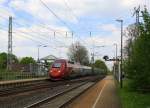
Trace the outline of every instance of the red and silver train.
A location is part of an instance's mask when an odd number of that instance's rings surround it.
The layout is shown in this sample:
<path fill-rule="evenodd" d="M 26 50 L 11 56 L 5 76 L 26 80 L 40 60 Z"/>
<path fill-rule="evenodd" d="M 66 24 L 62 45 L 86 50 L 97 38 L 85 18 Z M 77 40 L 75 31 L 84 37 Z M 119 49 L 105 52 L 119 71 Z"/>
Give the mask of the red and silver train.
<path fill-rule="evenodd" d="M 49 75 L 51 79 L 56 80 L 66 79 L 69 78 L 80 76 L 92 75 L 93 74 L 92 72 L 92 68 L 90 67 L 81 65 L 78 63 L 71 62 L 65 59 L 57 59 L 59 60 L 55 60 L 55 61 L 52 65 L 49 71 Z"/>

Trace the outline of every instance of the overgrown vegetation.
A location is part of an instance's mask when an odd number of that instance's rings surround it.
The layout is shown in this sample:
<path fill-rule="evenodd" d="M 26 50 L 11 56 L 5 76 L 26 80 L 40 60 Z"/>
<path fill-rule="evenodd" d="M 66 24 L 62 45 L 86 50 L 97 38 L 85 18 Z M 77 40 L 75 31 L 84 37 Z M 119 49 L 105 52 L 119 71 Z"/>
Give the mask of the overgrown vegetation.
<path fill-rule="evenodd" d="M 140 93 L 136 91 L 131 91 L 129 85 L 129 80 L 125 80 L 124 82 L 124 86 L 123 89 L 121 89 L 118 87 L 119 88 L 119 92 L 121 100 L 122 106 L 124 108 L 149 108 L 150 106 L 150 101 L 149 103 L 150 97 L 150 93 L 144 94 L 146 93 Z"/>
<path fill-rule="evenodd" d="M 135 90 L 150 90 L 150 16 L 146 9 L 143 12 L 142 10 L 143 22 L 144 23 L 140 23 L 138 27 L 139 28 L 138 31 L 136 38 L 133 38 L 133 36 L 130 37 L 132 37 L 130 42 L 129 42 L 127 46 L 128 50 L 128 56 L 126 60 L 125 61 L 124 70 L 126 75 L 130 80 L 130 84 L 129 82 L 130 87 L 134 89 Z"/>

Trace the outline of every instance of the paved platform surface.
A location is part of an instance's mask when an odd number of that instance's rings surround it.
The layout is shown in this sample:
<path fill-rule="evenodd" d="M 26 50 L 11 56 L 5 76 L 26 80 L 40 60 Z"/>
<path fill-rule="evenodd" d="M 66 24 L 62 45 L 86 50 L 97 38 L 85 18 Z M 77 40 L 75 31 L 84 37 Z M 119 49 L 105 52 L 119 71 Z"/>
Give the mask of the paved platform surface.
<path fill-rule="evenodd" d="M 121 108 L 121 103 L 118 95 L 117 90 L 113 76 L 112 77 L 111 75 L 106 77 L 101 81 L 100 81 L 95 85 L 79 97 L 75 100 L 69 105 L 68 104 L 67 108 Z"/>

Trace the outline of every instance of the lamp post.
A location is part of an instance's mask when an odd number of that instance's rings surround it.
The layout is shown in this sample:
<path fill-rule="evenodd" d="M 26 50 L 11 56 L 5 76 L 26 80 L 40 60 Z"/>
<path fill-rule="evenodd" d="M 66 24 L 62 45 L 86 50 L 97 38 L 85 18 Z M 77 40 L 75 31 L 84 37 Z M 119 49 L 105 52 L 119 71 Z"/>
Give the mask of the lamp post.
<path fill-rule="evenodd" d="M 120 74 L 120 86 L 122 89 L 123 85 L 122 77 L 122 73 L 123 67 L 122 69 L 123 56 L 123 51 L 122 53 L 123 47 L 123 20 L 122 19 L 118 19 L 115 21 L 120 22 L 121 26 L 121 58 L 120 71 L 121 69 Z"/>
<path fill-rule="evenodd" d="M 43 45 L 38 45 L 38 57 L 37 62 L 39 62 L 40 61 L 39 56 L 40 50 L 39 52 L 40 48 L 41 47 L 48 47 L 46 45 L 42 46 Z"/>
<path fill-rule="evenodd" d="M 115 55 L 116 57 L 116 63 L 117 61 L 117 49 L 118 47 L 117 43 L 114 43 L 116 51 Z"/>
<path fill-rule="evenodd" d="M 94 61 L 95 56 L 94 58 L 95 54 L 95 50 L 93 46 L 93 53 L 91 54 L 93 59 L 92 60 L 94 64 L 95 59 Z M 94 46 L 97 48 L 106 47 L 104 46 Z"/>
<path fill-rule="evenodd" d="M 117 43 L 114 43 L 115 49 L 116 49 L 115 52 L 115 58 L 114 71 L 114 75 L 119 82 L 118 75 L 120 75 L 118 70 L 119 68 L 119 67 L 118 63 L 119 65 L 117 55 L 117 50 L 118 46 Z M 118 73 L 117 74 L 117 72 L 118 72 Z"/>

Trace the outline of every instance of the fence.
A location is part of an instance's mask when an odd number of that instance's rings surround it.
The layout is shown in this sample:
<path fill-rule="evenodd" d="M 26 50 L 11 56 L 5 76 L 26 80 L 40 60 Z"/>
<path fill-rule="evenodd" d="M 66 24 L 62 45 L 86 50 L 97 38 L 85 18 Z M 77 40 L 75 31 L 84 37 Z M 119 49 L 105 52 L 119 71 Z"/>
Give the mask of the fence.
<path fill-rule="evenodd" d="M 39 63 L 37 64 L 31 64 L 27 65 L 15 64 L 12 65 L 12 71 L 7 71 L 6 69 L 0 70 L 0 81 L 13 80 L 25 79 L 34 78 L 48 77 L 48 67 L 44 64 Z"/>

